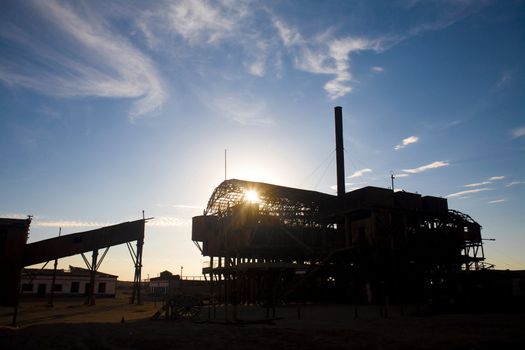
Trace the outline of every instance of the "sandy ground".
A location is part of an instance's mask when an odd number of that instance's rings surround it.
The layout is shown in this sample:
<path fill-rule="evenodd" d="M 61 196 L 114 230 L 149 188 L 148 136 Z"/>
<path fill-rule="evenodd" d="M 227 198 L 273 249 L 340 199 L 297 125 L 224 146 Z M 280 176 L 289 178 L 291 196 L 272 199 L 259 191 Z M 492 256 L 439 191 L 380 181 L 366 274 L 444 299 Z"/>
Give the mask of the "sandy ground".
<path fill-rule="evenodd" d="M 153 301 L 148 301 L 141 305 L 130 305 L 126 296 L 114 299 L 99 299 L 96 306 L 86 306 L 80 299 L 63 299 L 55 302 L 54 308 L 47 307 L 44 300 L 22 301 L 19 313 L 19 326 L 15 328 L 6 325 L 11 323 L 10 309 L 0 308 L 0 349 L 208 349 L 362 349 L 525 349 L 525 314 L 487 314 L 416 316 L 414 308 L 391 306 L 388 311 L 388 318 L 383 318 L 377 306 L 358 307 L 358 318 L 355 317 L 355 307 L 346 305 L 302 305 L 299 315 L 297 306 L 280 307 L 276 311 L 276 319 L 270 322 L 264 322 L 267 311 L 255 306 L 238 308 L 238 317 L 249 322 L 234 324 L 225 320 L 223 307 L 215 310 L 215 320 L 208 320 L 208 314 L 213 315 L 213 310 L 204 307 L 199 318 L 193 321 L 181 321 L 149 320 L 160 305 L 155 306 Z M 231 306 L 228 311 L 231 316 Z"/>

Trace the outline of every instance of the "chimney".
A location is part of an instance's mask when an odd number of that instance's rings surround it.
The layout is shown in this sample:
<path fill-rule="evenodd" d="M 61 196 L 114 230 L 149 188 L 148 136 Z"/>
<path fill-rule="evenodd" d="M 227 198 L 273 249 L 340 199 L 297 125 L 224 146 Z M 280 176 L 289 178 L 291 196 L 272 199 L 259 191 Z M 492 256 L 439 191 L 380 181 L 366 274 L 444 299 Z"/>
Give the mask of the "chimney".
<path fill-rule="evenodd" d="M 334 108 L 335 112 L 335 125 L 336 147 L 336 152 L 337 174 L 337 194 L 339 198 L 343 197 L 345 193 L 345 179 L 344 158 L 343 135 L 342 106 L 338 106 Z"/>

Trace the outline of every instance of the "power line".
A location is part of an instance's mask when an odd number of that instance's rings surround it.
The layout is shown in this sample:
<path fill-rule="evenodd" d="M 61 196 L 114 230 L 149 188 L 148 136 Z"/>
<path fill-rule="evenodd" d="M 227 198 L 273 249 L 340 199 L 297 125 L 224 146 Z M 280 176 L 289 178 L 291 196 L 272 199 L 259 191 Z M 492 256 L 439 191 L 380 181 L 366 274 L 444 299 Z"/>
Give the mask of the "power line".
<path fill-rule="evenodd" d="M 335 152 L 335 149 L 333 149 L 323 161 L 310 173 L 300 182 L 301 186 L 311 177 L 328 161 L 329 161 L 332 159 Z"/>

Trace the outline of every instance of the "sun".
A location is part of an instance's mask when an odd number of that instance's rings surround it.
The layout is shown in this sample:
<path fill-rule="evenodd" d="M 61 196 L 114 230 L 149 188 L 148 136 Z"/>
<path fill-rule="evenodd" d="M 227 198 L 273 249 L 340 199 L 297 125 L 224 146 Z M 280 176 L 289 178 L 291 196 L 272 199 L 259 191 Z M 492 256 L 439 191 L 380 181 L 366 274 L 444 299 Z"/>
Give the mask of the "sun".
<path fill-rule="evenodd" d="M 244 194 L 244 200 L 249 202 L 252 203 L 259 203 L 260 201 L 260 199 L 258 193 L 254 190 L 247 190 Z"/>

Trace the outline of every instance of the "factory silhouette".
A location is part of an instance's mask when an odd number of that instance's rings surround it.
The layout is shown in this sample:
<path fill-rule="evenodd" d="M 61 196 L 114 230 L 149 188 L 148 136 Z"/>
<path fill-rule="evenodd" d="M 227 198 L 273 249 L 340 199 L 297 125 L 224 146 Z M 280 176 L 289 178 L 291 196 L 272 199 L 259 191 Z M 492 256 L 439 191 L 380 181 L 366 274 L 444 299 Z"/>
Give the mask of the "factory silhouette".
<path fill-rule="evenodd" d="M 345 190 L 342 107 L 335 107 L 335 128 L 337 175 L 337 195 L 238 179 L 225 179 L 213 192 L 202 215 L 193 217 L 191 238 L 207 261 L 202 271 L 206 279 L 203 283 L 209 318 L 215 315 L 216 306 L 223 307 L 225 318 L 237 320 L 237 305 L 263 305 L 268 313 L 278 305 L 327 302 L 380 305 L 425 303 L 434 310 L 524 310 L 525 276 L 523 271 L 495 270 L 493 265 L 486 263 L 480 224 L 467 214 L 449 208 L 447 199 L 443 198 L 369 186 L 349 192 Z M 14 307 L 13 325 L 16 319 L 20 289 L 21 272 L 24 267 L 55 260 L 64 257 L 81 254 L 88 269 L 90 283 L 86 285 L 87 303 L 95 304 L 95 279 L 99 268 L 110 246 L 127 244 L 134 266 L 131 303 L 141 303 L 142 263 L 145 217 L 141 219 L 85 232 L 75 233 L 27 244 L 31 219 L 0 219 L 0 275 L 6 286 L 0 289 L 0 305 Z M 180 296 L 182 290 L 167 289 L 165 304 L 156 315 L 192 317 L 198 314 L 203 303 L 200 298 Z M 179 289 L 184 281 L 176 280 Z"/>
<path fill-rule="evenodd" d="M 495 306 L 523 304 L 524 274 L 516 271 L 496 271 L 491 264 L 485 262 L 481 226 L 467 214 L 449 208 L 447 199 L 370 186 L 345 193 L 342 107 L 335 107 L 335 129 L 337 172 L 337 196 L 318 192 L 263 183 L 232 179 L 225 180 L 213 191 L 203 215 L 193 218 L 192 239 L 209 260 L 202 273 L 208 276 L 212 298 L 219 304 L 241 304 L 260 303 L 271 307 L 288 302 L 340 302 L 362 304 L 370 303 L 379 304 L 430 303 L 434 308 Z"/>

